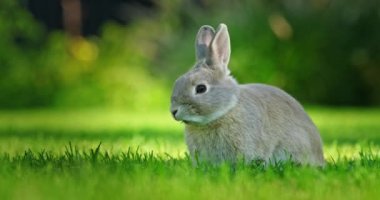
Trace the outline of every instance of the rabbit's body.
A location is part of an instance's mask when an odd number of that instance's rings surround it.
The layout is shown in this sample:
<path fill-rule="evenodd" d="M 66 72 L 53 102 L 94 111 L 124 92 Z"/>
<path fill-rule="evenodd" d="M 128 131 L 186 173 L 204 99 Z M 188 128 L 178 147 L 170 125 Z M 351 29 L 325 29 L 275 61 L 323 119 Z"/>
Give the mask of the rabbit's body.
<path fill-rule="evenodd" d="M 227 113 L 218 119 L 206 125 L 186 125 L 185 134 L 187 144 L 190 152 L 194 157 L 196 153 L 199 160 L 215 163 L 220 163 L 224 161 L 235 162 L 237 158 L 243 158 L 248 162 L 258 159 L 268 162 L 273 162 L 285 160 L 290 158 L 294 161 L 300 163 L 307 163 L 313 165 L 323 165 L 324 161 L 321 146 L 321 140 L 316 128 L 299 103 L 292 97 L 280 89 L 270 86 L 262 84 L 249 84 L 245 85 L 240 85 L 240 97 L 236 105 Z"/>
<path fill-rule="evenodd" d="M 229 73 L 228 65 L 230 54 L 230 42 L 227 27 L 222 23 L 216 32 L 209 26 L 203 26 L 198 33 L 196 41 L 196 47 L 197 63 L 191 70 L 180 77 L 176 80 L 171 99 L 171 111 L 175 119 L 186 123 L 185 132 L 186 141 L 192 158 L 216 164 L 226 161 L 233 162 L 242 157 L 247 162 L 258 159 L 263 160 L 267 163 L 290 159 L 298 163 L 323 166 L 324 162 L 321 139 L 317 129 L 300 104 L 292 97 L 280 89 L 271 86 L 260 84 L 253 84 L 239 85 Z"/>

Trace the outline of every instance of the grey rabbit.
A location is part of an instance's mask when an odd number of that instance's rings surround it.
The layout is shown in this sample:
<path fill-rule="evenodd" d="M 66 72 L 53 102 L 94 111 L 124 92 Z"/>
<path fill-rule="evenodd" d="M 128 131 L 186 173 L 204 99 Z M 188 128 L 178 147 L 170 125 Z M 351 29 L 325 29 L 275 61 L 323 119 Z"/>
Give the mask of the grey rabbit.
<path fill-rule="evenodd" d="M 230 56 L 230 38 L 226 24 L 220 24 L 215 32 L 212 26 L 205 25 L 201 27 L 196 37 L 196 63 L 189 71 L 178 78 L 175 82 L 171 98 L 171 111 L 174 118 L 185 123 L 185 138 L 192 161 L 203 161 L 218 164 L 225 162 L 235 163 L 240 157 L 247 163 L 256 160 L 262 160 L 267 163 L 289 160 L 301 164 L 316 166 L 324 166 L 324 161 L 321 137 L 316 127 L 303 108 L 294 98 L 279 88 L 263 84 L 239 84 L 230 74 L 228 67 Z"/>

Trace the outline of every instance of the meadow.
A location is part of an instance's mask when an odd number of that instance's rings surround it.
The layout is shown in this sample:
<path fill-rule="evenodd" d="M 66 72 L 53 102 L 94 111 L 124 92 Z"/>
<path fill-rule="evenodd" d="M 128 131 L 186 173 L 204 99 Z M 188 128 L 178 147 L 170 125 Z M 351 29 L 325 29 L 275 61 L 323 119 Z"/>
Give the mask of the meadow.
<path fill-rule="evenodd" d="M 311 107 L 307 109 L 322 134 L 327 165 L 323 169 L 295 165 L 291 163 L 280 163 L 274 166 L 266 167 L 259 163 L 248 165 L 239 164 L 233 168 L 228 165 L 217 167 L 205 165 L 193 166 L 187 154 L 183 136 L 182 124 L 174 121 L 168 112 L 136 112 L 101 110 L 36 110 L 0 111 L 0 199 L 374 199 L 380 195 L 380 109 Z"/>
<path fill-rule="evenodd" d="M 197 0 L 183 1 L 126 0 L 120 1 L 64 1 L 0 0 L 0 200 L 81 199 L 219 199 L 380 199 L 380 61 L 379 57 L 380 31 L 380 9 L 378 1 L 337 0 L 289 1 L 244 0 L 236 1 Z M 194 64 L 194 39 L 199 28 L 206 23 L 215 27 L 220 23 L 227 24 L 231 39 L 232 54 L 229 66 L 234 77 L 241 83 L 263 83 L 273 85 L 285 90 L 305 105 L 328 105 L 332 106 L 307 106 L 307 110 L 321 132 L 324 144 L 324 155 L 327 163 L 323 169 L 286 163 L 266 167 L 258 161 L 246 166 L 239 162 L 236 166 L 226 165 L 215 167 L 204 164 L 193 166 L 187 153 L 182 124 L 172 119 L 167 105 L 174 81 Z"/>

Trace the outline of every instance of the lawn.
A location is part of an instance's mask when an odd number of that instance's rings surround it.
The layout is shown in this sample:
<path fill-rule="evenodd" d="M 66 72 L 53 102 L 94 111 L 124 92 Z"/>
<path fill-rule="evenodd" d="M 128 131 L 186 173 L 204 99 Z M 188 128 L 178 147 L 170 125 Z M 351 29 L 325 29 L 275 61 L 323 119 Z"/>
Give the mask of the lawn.
<path fill-rule="evenodd" d="M 265 167 L 259 163 L 247 166 L 239 165 L 234 168 L 227 166 L 215 167 L 204 165 L 193 167 L 186 153 L 181 124 L 172 120 L 168 112 L 147 112 L 131 113 L 123 111 L 89 110 L 48 110 L 0 111 L 0 199 L 243 199 L 377 199 L 380 195 L 380 109 L 339 108 L 311 107 L 308 111 L 320 130 L 324 141 L 325 158 L 329 162 L 324 169 L 296 166 L 290 163 L 286 163 L 275 166 Z"/>

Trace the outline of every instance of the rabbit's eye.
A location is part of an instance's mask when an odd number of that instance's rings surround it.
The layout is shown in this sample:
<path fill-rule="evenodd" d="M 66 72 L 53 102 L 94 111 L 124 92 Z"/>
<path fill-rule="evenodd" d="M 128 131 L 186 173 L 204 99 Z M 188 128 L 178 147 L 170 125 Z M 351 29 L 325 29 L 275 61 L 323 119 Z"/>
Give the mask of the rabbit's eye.
<path fill-rule="evenodd" d="M 206 92 L 207 88 L 206 85 L 202 84 L 200 84 L 196 86 L 195 91 L 196 89 L 196 94 L 200 94 Z"/>

